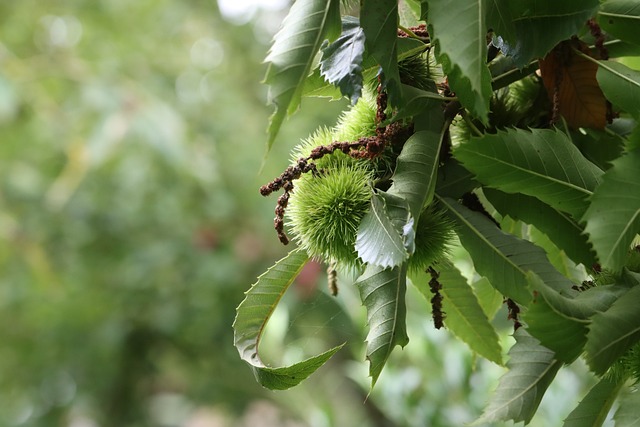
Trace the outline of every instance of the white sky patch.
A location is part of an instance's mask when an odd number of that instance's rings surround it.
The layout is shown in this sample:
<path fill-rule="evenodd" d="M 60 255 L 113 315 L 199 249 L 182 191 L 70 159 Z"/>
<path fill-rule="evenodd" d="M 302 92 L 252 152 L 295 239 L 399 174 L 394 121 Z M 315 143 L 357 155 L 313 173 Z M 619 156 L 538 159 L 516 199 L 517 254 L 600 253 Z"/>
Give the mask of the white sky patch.
<path fill-rule="evenodd" d="M 290 4 L 290 0 L 218 0 L 218 5 L 221 13 L 225 19 L 237 24 L 243 24 L 248 22 L 254 15 L 260 9 L 268 11 L 281 10 Z"/>

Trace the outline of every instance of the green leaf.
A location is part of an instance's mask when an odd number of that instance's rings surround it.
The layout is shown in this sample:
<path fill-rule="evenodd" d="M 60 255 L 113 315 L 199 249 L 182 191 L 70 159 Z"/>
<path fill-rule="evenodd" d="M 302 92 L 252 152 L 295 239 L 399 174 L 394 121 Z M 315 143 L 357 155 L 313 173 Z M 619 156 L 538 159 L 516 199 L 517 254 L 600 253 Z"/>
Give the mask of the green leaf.
<path fill-rule="evenodd" d="M 503 215 L 508 215 L 512 218 L 533 225 L 545 234 L 574 261 L 582 264 L 589 268 L 595 263 L 595 256 L 591 249 L 583 228 L 566 214 L 546 205 L 536 198 L 518 193 L 514 194 L 509 194 L 490 188 L 484 188 L 483 192 L 488 201 Z"/>
<path fill-rule="evenodd" d="M 626 140 L 623 136 L 609 132 L 606 130 L 600 130 L 583 128 L 578 131 L 571 132 L 571 139 L 585 157 L 604 171 L 608 170 L 611 166 L 613 161 L 622 155 L 625 145 Z"/>
<path fill-rule="evenodd" d="M 456 199 L 461 198 L 463 194 L 471 191 L 480 185 L 475 179 L 473 174 L 464 168 L 455 158 L 451 158 L 446 161 L 444 165 L 439 168 L 436 189 L 437 194 L 443 197 L 450 197 Z"/>
<path fill-rule="evenodd" d="M 374 265 L 367 266 L 366 270 L 358 279 L 355 284 L 359 290 L 362 303 L 366 307 L 369 330 L 367 337 L 367 359 L 370 363 L 369 373 L 372 378 L 372 387 L 374 386 L 389 356 L 396 345 L 405 346 L 409 340 L 406 330 L 406 263 L 401 266 L 386 270 Z"/>
<path fill-rule="evenodd" d="M 446 261 L 433 266 L 439 273 L 438 281 L 442 284 L 441 293 L 443 297 L 443 310 L 446 314 L 444 322 L 449 330 L 468 345 L 474 352 L 497 364 L 502 365 L 502 351 L 497 333 L 480 305 L 476 296 L 464 277 L 451 263 Z M 432 296 L 429 286 L 426 286 L 430 279 L 425 272 L 420 271 L 412 275 L 412 282 L 429 302 Z"/>
<path fill-rule="evenodd" d="M 640 174 L 640 150 L 636 149 L 613 162 L 613 166 L 604 174 L 602 181 L 593 194 L 589 208 L 582 219 L 587 222 L 586 231 L 603 267 L 616 272 L 620 271 L 624 264 L 630 246 L 636 235 L 640 230 L 640 183 L 637 178 Z"/>
<path fill-rule="evenodd" d="M 270 119 L 268 143 L 268 149 L 270 149 L 280 128 L 285 116 L 293 114 L 298 108 L 305 80 L 311 69 L 315 56 L 325 39 L 333 40 L 340 35 L 340 19 L 339 0 L 298 0 L 292 6 L 279 32 L 275 35 L 274 42 L 265 60 L 269 64 L 267 70 L 264 82 L 269 85 L 269 99 L 277 107 Z"/>
<path fill-rule="evenodd" d="M 435 92 L 435 82 L 433 92 L 422 90 L 412 86 L 403 84 L 402 88 L 404 103 L 399 109 L 397 113 L 393 118 L 393 122 L 397 121 L 415 116 L 423 111 L 431 109 L 442 104 L 444 98 L 442 96 Z"/>
<path fill-rule="evenodd" d="M 511 129 L 493 134 L 486 134 L 482 137 L 472 139 L 468 142 L 460 145 L 454 152 L 454 156 L 484 184 L 508 193 L 520 193 L 535 197 L 559 211 L 567 212 L 576 218 L 580 218 L 588 206 L 587 198 L 599 183 L 603 172 L 583 156 L 563 132 L 544 129 L 533 129 L 529 132 L 521 129 Z"/>
<path fill-rule="evenodd" d="M 374 193 L 371 199 L 370 209 L 360 222 L 355 244 L 355 249 L 363 262 L 376 265 L 385 268 L 399 266 L 407 260 L 410 254 L 408 247 L 412 249 L 415 239 L 414 220 L 404 199 L 384 193 Z"/>
<path fill-rule="evenodd" d="M 640 45 L 640 33 L 637 31 L 640 26 L 640 4 L 635 0 L 608 0 L 603 3 L 597 17 L 597 20 L 602 29 L 614 36 L 628 42 Z"/>
<path fill-rule="evenodd" d="M 616 381 L 609 377 L 604 377 L 596 384 L 580 402 L 564 421 L 563 427 L 586 427 L 584 426 L 595 427 L 602 426 L 614 402 L 623 383 L 622 381 Z"/>
<path fill-rule="evenodd" d="M 629 392 L 623 395 L 619 401 L 619 406 L 614 416 L 614 418 L 616 427 L 623 427 L 640 426 L 640 391 L 634 390 L 636 391 Z"/>
<path fill-rule="evenodd" d="M 451 199 L 437 197 L 441 202 L 457 225 L 456 231 L 462 244 L 471 255 L 476 270 L 480 274 L 488 278 L 492 285 L 504 295 L 521 304 L 527 305 L 531 299 L 531 294 L 527 286 L 526 272 L 531 271 L 537 274 L 550 287 L 558 292 L 567 293 L 571 292 L 572 283 L 555 269 L 548 260 L 544 251 L 530 242 L 504 232 L 482 214 L 470 210 Z"/>
<path fill-rule="evenodd" d="M 523 328 L 519 328 L 514 334 L 516 343 L 509 352 L 510 359 L 507 363 L 509 371 L 501 377 L 497 388 L 482 416 L 473 424 L 512 420 L 516 422 L 523 421 L 527 424 L 532 419 L 546 390 L 552 381 L 562 364 L 556 360 L 552 351 L 540 345 L 539 341 L 529 335 Z"/>
<path fill-rule="evenodd" d="M 361 0 L 360 21 L 366 37 L 366 46 L 369 53 L 381 66 L 384 76 L 383 80 L 388 93 L 390 102 L 396 106 L 401 105 L 400 74 L 399 76 L 397 45 L 398 13 L 398 0 Z"/>
<path fill-rule="evenodd" d="M 270 368 L 265 366 L 258 354 L 258 346 L 266 325 L 277 305 L 286 291 L 308 260 L 307 253 L 297 248 L 279 261 L 258 278 L 257 282 L 246 292 L 246 297 L 237 308 L 236 317 L 233 325 L 234 333 L 234 343 L 242 359 L 251 365 L 255 375 L 260 384 L 270 389 L 282 390 L 296 385 L 306 378 L 327 361 L 342 345 L 321 354 L 287 367 Z"/>
<path fill-rule="evenodd" d="M 592 17 L 597 11 L 599 4 L 598 0 L 564 0 L 560 2 L 552 0 L 526 1 L 490 0 L 488 5 L 487 24 L 489 28 L 494 28 L 497 34 L 504 39 L 505 45 L 500 47 L 505 55 L 513 56 L 516 67 L 522 68 L 535 58 L 542 57 L 561 41 L 567 39 L 578 33 L 588 19 Z"/>
<path fill-rule="evenodd" d="M 599 375 L 604 374 L 611 365 L 640 339 L 640 310 L 638 310 L 638 301 L 640 301 L 640 286 L 635 286 L 611 305 L 609 309 L 593 316 L 585 347 L 587 362 L 592 370 Z"/>
<path fill-rule="evenodd" d="M 611 103 L 632 115 L 637 119 L 640 119 L 640 102 L 637 101 L 640 99 L 640 72 L 632 69 L 620 63 L 612 61 L 598 61 L 599 66 L 596 77 L 601 88 L 605 96 Z M 638 9 L 640 12 L 640 5 Z"/>
<path fill-rule="evenodd" d="M 483 277 L 472 284 L 479 303 L 489 320 L 493 319 L 504 303 L 504 297 L 494 288 L 486 277 Z"/>
<path fill-rule="evenodd" d="M 486 64 L 487 52 L 486 43 L 486 34 L 487 30 L 484 20 L 484 0 L 449 1 L 445 0 L 430 0 L 428 4 L 428 10 L 430 33 L 435 40 L 436 46 L 436 54 L 448 79 L 451 88 L 457 95 L 462 105 L 483 122 L 488 122 L 489 100 L 492 94 L 490 73 Z"/>
<path fill-rule="evenodd" d="M 342 33 L 336 41 L 321 49 L 323 53 L 320 65 L 320 72 L 327 82 L 339 87 L 342 94 L 351 100 L 354 105 L 360 97 L 363 85 L 362 63 L 364 50 L 365 41 L 364 32 L 359 25 L 359 19 L 349 16 L 344 16 L 342 23 Z"/>

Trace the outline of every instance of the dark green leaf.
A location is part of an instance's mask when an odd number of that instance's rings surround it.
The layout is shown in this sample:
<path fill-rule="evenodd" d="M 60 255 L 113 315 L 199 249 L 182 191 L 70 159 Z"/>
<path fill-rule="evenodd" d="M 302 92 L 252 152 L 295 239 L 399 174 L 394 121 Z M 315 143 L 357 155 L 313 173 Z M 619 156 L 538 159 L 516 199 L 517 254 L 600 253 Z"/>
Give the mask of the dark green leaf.
<path fill-rule="evenodd" d="M 640 230 L 640 182 L 638 178 L 640 174 L 640 150 L 635 150 L 613 162 L 613 167 L 606 172 L 591 199 L 591 203 L 582 220 L 587 222 L 586 230 L 602 266 L 616 272 L 620 271 L 624 264 L 630 246 L 636 235 Z"/>
<path fill-rule="evenodd" d="M 363 218 L 359 226 L 355 246 L 356 251 L 363 262 L 376 265 L 385 268 L 399 266 L 407 260 L 413 249 L 415 235 L 414 228 L 414 220 L 404 199 L 384 193 L 376 193 L 372 196 L 370 209 Z"/>
<path fill-rule="evenodd" d="M 474 175 L 465 168 L 454 158 L 449 158 L 446 163 L 438 169 L 438 178 L 436 186 L 436 192 L 443 197 L 450 197 L 456 199 L 461 198 L 463 194 L 471 191 L 481 185 L 474 179 Z"/>
<path fill-rule="evenodd" d="M 590 325 L 585 348 L 587 355 L 586 359 L 591 369 L 598 375 L 604 374 L 611 365 L 630 348 L 640 340 L 640 310 L 638 310 L 638 301 L 640 301 L 640 286 L 635 286 L 611 305 L 609 309 L 604 312 L 594 315 Z"/>
<path fill-rule="evenodd" d="M 428 4 L 428 11 L 430 32 L 436 43 L 436 54 L 448 78 L 449 84 L 458 97 L 462 105 L 483 122 L 488 122 L 489 100 L 492 94 L 490 73 L 486 64 L 487 52 L 486 34 L 487 30 L 484 20 L 484 9 L 482 0 L 466 1 L 430 0 Z"/>
<path fill-rule="evenodd" d="M 403 119 L 410 118 L 426 110 L 431 109 L 442 104 L 443 98 L 435 92 L 435 82 L 434 85 L 434 91 L 430 92 L 419 89 L 415 87 L 403 84 L 402 87 L 404 103 L 399 110 L 397 114 L 393 117 L 393 121 L 398 121 Z"/>
<path fill-rule="evenodd" d="M 401 95 L 397 48 L 398 8 L 398 0 L 365 0 L 361 1 L 360 19 L 361 25 L 365 33 L 367 50 L 380 65 L 384 75 L 384 82 L 389 95 L 390 102 L 394 105 L 400 105 Z"/>
<path fill-rule="evenodd" d="M 631 427 L 640 425 L 640 391 L 634 390 L 623 395 L 619 401 L 619 407 L 615 413 L 614 418 L 616 427 Z"/>
<path fill-rule="evenodd" d="M 597 185 L 603 172 L 583 156 L 564 133 L 556 130 L 536 129 L 529 131 L 518 129 L 504 130 L 494 135 L 486 134 L 461 145 L 454 151 L 454 156 L 484 184 L 508 193 L 520 193 L 535 197 L 559 211 L 568 212 L 576 218 L 580 218 L 588 206 L 587 196 L 590 196 Z"/>
<path fill-rule="evenodd" d="M 613 61 L 598 61 L 599 67 L 596 76 L 601 89 L 607 99 L 616 106 L 629 113 L 637 119 L 640 119 L 640 88 L 640 71 L 633 70 L 623 64 Z M 640 5 L 638 9 L 640 12 Z"/>
<path fill-rule="evenodd" d="M 571 132 L 571 139 L 585 157 L 586 158 L 604 171 L 608 170 L 612 165 L 612 161 L 620 157 L 624 150 L 625 140 L 623 136 L 606 131 L 585 128 L 578 131 Z M 616 119 L 616 124 L 621 120 Z"/>
<path fill-rule="evenodd" d="M 637 29 L 640 28 L 640 4 L 635 0 L 608 0 L 603 3 L 597 17 L 598 22 L 602 29 L 614 36 L 628 42 L 640 45 L 640 34 Z"/>
<path fill-rule="evenodd" d="M 320 69 L 321 74 L 327 82 L 339 87 L 342 94 L 350 99 L 353 104 L 359 99 L 363 85 L 362 63 L 364 50 L 365 41 L 364 32 L 360 26 L 357 18 L 345 16 L 342 22 L 342 32 L 340 37 L 335 41 L 322 49 L 323 54 Z"/>
<path fill-rule="evenodd" d="M 595 256 L 591 249 L 586 236 L 582 227 L 566 214 L 550 207 L 535 198 L 518 193 L 514 194 L 507 194 L 495 189 L 485 188 L 483 192 L 488 201 L 503 215 L 508 215 L 512 218 L 533 225 L 548 236 L 558 247 L 566 252 L 568 256 L 577 263 L 581 263 L 589 269 L 595 262 Z"/>
<path fill-rule="evenodd" d="M 268 148 L 271 147 L 286 115 L 290 115 L 298 109 L 305 80 L 311 69 L 315 56 L 325 39 L 333 40 L 340 35 L 340 19 L 339 0 L 298 0 L 292 6 L 280 30 L 276 35 L 272 46 L 264 62 L 269 63 L 264 81 L 269 85 L 269 101 L 275 104 L 276 109 L 270 120 L 269 129 Z"/>
<path fill-rule="evenodd" d="M 258 352 L 259 343 L 268 321 L 285 292 L 308 260 L 308 255 L 302 250 L 298 249 L 291 252 L 258 278 L 257 282 L 246 292 L 246 297 L 238 307 L 234 324 L 234 343 L 240 354 L 241 358 L 251 365 L 260 384 L 271 389 L 283 389 L 292 387 L 302 381 L 328 360 L 341 346 L 332 349 L 319 355 L 287 367 L 272 368 L 266 367 L 260 358 Z"/>
<path fill-rule="evenodd" d="M 605 376 L 596 384 L 580 402 L 578 406 L 571 412 L 564 422 L 563 427 L 597 427 L 602 426 L 614 402 L 623 383 L 622 381 L 616 381 L 613 379 Z"/>
<path fill-rule="evenodd" d="M 358 279 L 355 284 L 359 290 L 361 300 L 367 311 L 369 331 L 366 339 L 367 343 L 367 358 L 370 363 L 370 373 L 373 388 L 389 356 L 396 345 L 403 347 L 408 343 L 409 339 L 406 332 L 406 262 L 403 266 L 390 269 L 386 269 L 373 265 L 367 266 L 366 270 Z"/>
<path fill-rule="evenodd" d="M 527 333 L 523 327 L 514 332 L 516 343 L 509 352 L 510 359 L 507 363 L 509 371 L 501 377 L 498 387 L 483 414 L 474 424 L 512 420 L 516 422 L 523 421 L 527 423 L 531 420 L 538 407 L 543 396 L 562 364 L 554 358 L 554 353 L 541 345 L 538 341 Z"/>

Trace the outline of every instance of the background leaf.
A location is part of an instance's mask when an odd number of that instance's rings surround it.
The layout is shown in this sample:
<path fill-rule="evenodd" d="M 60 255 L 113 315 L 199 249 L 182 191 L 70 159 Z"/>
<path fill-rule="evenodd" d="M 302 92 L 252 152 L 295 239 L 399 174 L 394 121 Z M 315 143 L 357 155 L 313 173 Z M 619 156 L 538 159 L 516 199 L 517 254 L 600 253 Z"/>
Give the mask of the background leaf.
<path fill-rule="evenodd" d="M 640 104 L 637 99 L 640 99 L 640 72 L 632 69 L 618 62 L 612 61 L 599 61 L 600 66 L 597 72 L 597 79 L 599 84 L 608 100 L 616 106 L 621 108 L 638 119 L 640 119 Z"/>
<path fill-rule="evenodd" d="M 598 14 L 597 20 L 602 29 L 616 37 L 628 42 L 640 45 L 640 34 L 638 31 L 640 24 L 640 4 L 634 0 L 610 0 L 604 1 Z"/>
<path fill-rule="evenodd" d="M 269 64 L 267 70 L 264 82 L 269 85 L 269 100 L 276 105 L 276 109 L 271 117 L 268 130 L 268 148 L 271 147 L 286 115 L 290 115 L 298 108 L 304 83 L 309 72 L 315 56 L 325 39 L 333 40 L 340 35 L 340 19 L 339 0 L 298 0 L 292 6 L 280 30 L 275 36 L 273 44 L 265 60 Z"/>
<path fill-rule="evenodd" d="M 455 157 L 484 184 L 501 190 L 507 193 L 520 193 L 535 197 L 559 211 L 567 212 L 576 218 L 580 218 L 588 206 L 587 198 L 599 183 L 603 172 L 584 157 L 563 132 L 544 129 L 532 129 L 531 132 L 519 129 L 512 129 L 494 134 L 487 134 L 460 145 L 454 152 Z"/>
<path fill-rule="evenodd" d="M 619 406 L 614 416 L 614 419 L 616 423 L 616 427 L 627 427 L 640 425 L 640 391 L 636 390 L 627 393 L 622 396 L 619 401 Z"/>
<path fill-rule="evenodd" d="M 489 99 L 492 93 L 491 84 L 491 76 L 486 64 L 486 36 L 487 30 L 484 20 L 484 0 L 464 1 L 430 0 L 428 4 L 428 23 L 431 29 L 430 33 L 436 44 L 436 53 L 438 60 L 442 65 L 452 90 L 456 93 L 462 105 L 483 122 L 487 123 L 489 108 Z"/>
<path fill-rule="evenodd" d="M 374 386 L 389 356 L 396 345 L 403 347 L 408 343 L 409 339 L 406 332 L 406 263 L 401 266 L 390 269 L 386 269 L 373 265 L 367 266 L 366 270 L 358 279 L 355 284 L 359 290 L 361 300 L 367 311 L 367 316 L 369 331 L 366 339 L 367 343 L 367 359 L 370 363 L 369 373 L 372 378 L 372 387 Z"/>
<path fill-rule="evenodd" d="M 357 18 L 349 16 L 345 16 L 342 20 L 342 32 L 339 38 L 332 43 L 322 49 L 323 54 L 320 66 L 320 72 L 327 82 L 339 87 L 342 94 L 351 100 L 351 104 L 355 104 L 361 95 L 363 84 L 362 64 L 365 42 L 364 32 L 360 26 Z"/>
<path fill-rule="evenodd" d="M 360 21 L 366 37 L 367 50 L 380 65 L 384 75 L 384 80 L 390 102 L 396 106 L 400 105 L 401 96 L 400 81 L 398 64 L 397 43 L 398 13 L 398 0 L 362 0 L 360 14 Z"/>
<path fill-rule="evenodd" d="M 564 422 L 563 427 L 580 427 L 591 426 L 595 427 L 602 426 L 616 398 L 619 391 L 623 384 L 623 381 L 617 381 L 610 377 L 605 376 L 596 384 L 580 402 L 578 406 L 571 412 Z"/>
<path fill-rule="evenodd" d="M 582 220 L 586 222 L 586 230 L 602 266 L 616 272 L 620 271 L 626 259 L 628 250 L 635 236 L 640 230 L 640 183 L 637 179 L 640 173 L 640 150 L 635 150 L 613 162 L 613 167 L 604 174 L 602 182 L 596 189 L 591 199 L 591 203 Z"/>
<path fill-rule="evenodd" d="M 438 280 L 442 285 L 441 293 L 444 298 L 442 302 L 443 310 L 446 314 L 444 322 L 447 328 L 470 347 L 472 351 L 489 360 L 500 365 L 502 364 L 502 350 L 497 333 L 480 305 L 476 296 L 464 277 L 450 262 L 445 261 L 432 266 L 439 274 Z M 429 302 L 433 296 L 428 285 L 430 278 L 425 272 L 419 271 L 411 275 L 412 282 Z"/>
<path fill-rule="evenodd" d="M 587 356 L 587 361 L 591 369 L 598 375 L 604 374 L 610 366 L 632 346 L 640 340 L 640 310 L 638 310 L 638 301 L 640 301 L 640 286 L 635 286 L 622 297 L 612 304 L 610 308 L 604 312 L 594 315 L 590 325 L 585 348 Z"/>
<path fill-rule="evenodd" d="M 527 333 L 523 327 L 514 332 L 516 343 L 509 352 L 510 360 L 506 363 L 509 370 L 501 379 L 497 388 L 482 416 L 474 424 L 490 422 L 512 420 L 516 422 L 524 421 L 526 425 L 532 418 L 538 407 L 545 392 L 561 366 L 561 363 L 554 358 L 554 353 L 541 345 L 538 341 Z"/>
<path fill-rule="evenodd" d="M 234 343 L 242 359 L 251 365 L 257 379 L 264 387 L 281 390 L 294 386 L 306 378 L 327 361 L 341 346 L 336 347 L 321 354 L 290 366 L 275 368 L 266 367 L 260 358 L 258 352 L 259 343 L 267 323 L 269 319 L 285 292 L 309 259 L 307 253 L 297 248 L 279 261 L 258 278 L 257 282 L 246 292 L 246 297 L 238 307 L 234 324 Z"/>

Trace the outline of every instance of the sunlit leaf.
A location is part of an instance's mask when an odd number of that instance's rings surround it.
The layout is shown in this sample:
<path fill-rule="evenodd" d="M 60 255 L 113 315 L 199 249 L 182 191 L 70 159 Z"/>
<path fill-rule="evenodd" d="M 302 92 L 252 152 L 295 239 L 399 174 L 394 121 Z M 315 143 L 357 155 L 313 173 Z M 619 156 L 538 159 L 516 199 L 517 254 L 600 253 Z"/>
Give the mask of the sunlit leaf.
<path fill-rule="evenodd" d="M 342 22 L 342 32 L 339 38 L 332 43 L 322 49 L 323 54 L 320 66 L 320 72 L 327 82 L 339 87 L 342 94 L 351 100 L 353 104 L 359 99 L 363 85 L 362 63 L 364 50 L 365 41 L 364 32 L 360 26 L 357 18 L 345 16 Z"/>
<path fill-rule="evenodd" d="M 439 273 L 438 281 L 443 285 L 440 292 L 443 297 L 442 307 L 446 315 L 444 322 L 447 328 L 469 346 L 471 350 L 491 361 L 498 364 L 502 364 L 502 352 L 497 333 L 480 305 L 476 296 L 464 277 L 450 262 L 442 262 L 432 267 Z M 429 302 L 432 296 L 428 284 L 430 277 L 422 271 L 411 275 L 412 282 Z"/>
<path fill-rule="evenodd" d="M 638 310 L 638 301 L 640 301 L 640 286 L 635 286 L 620 298 L 606 311 L 593 316 L 585 347 L 586 353 L 586 359 L 591 369 L 598 375 L 604 374 L 611 365 L 630 348 L 640 340 L 640 310 Z"/>
<path fill-rule="evenodd" d="M 454 152 L 455 157 L 485 185 L 510 193 L 520 193 L 535 197 L 559 211 L 567 212 L 575 218 L 580 218 L 588 206 L 587 199 L 601 180 L 602 171 L 583 156 L 564 133 L 556 130 L 542 129 L 523 130 L 519 129 L 511 129 L 493 134 L 487 134 L 460 145 Z"/>
<path fill-rule="evenodd" d="M 591 389 L 564 421 L 563 427 L 580 427 L 591 426 L 593 427 L 602 426 L 614 402 L 623 383 L 622 381 L 617 381 L 609 377 L 605 376 L 594 386 Z"/>
<path fill-rule="evenodd" d="M 394 105 L 400 105 L 401 96 L 399 71 L 398 64 L 397 41 L 398 15 L 398 0 L 365 0 L 361 2 L 360 21 L 366 37 L 367 50 L 380 65 L 384 76 L 385 85 L 389 95 L 390 102 Z"/>
<path fill-rule="evenodd" d="M 488 121 L 489 101 L 492 93 L 491 84 L 491 77 L 486 62 L 487 49 L 486 34 L 487 29 L 484 20 L 484 0 L 449 1 L 445 0 L 430 0 L 428 4 L 428 23 L 431 29 L 430 33 L 435 40 L 436 54 L 447 76 L 451 88 L 459 98 L 462 105 L 468 109 L 483 122 Z"/>
<path fill-rule="evenodd" d="M 269 85 L 269 100 L 276 105 L 276 109 L 270 120 L 268 131 L 268 148 L 271 147 L 285 117 L 296 111 L 299 105 L 304 83 L 313 63 L 315 56 L 325 39 L 334 40 L 340 35 L 340 19 L 339 0 L 298 0 L 292 6 L 280 30 L 275 36 L 273 44 L 265 60 L 269 64 L 264 81 Z"/>
<path fill-rule="evenodd" d="M 613 166 L 604 175 L 601 183 L 596 189 L 591 199 L 591 203 L 582 220 L 587 222 L 586 230 L 602 266 L 615 272 L 620 271 L 626 259 L 628 249 L 636 235 L 640 230 L 640 183 L 638 179 L 640 172 L 640 150 L 635 150 L 613 162 Z"/>
<path fill-rule="evenodd" d="M 552 381 L 562 364 L 556 359 L 552 351 L 540 345 L 539 341 L 529 335 L 523 328 L 519 328 L 514 334 L 516 343 L 509 352 L 510 359 L 507 363 L 509 371 L 501 377 L 498 387 L 483 414 L 474 424 L 512 420 L 516 422 L 524 421 L 526 425 L 535 413 L 546 390 Z"/>
<path fill-rule="evenodd" d="M 504 297 L 494 288 L 486 277 L 482 277 L 481 279 L 473 283 L 472 286 L 477 297 L 479 303 L 485 313 L 491 321 L 504 303 Z"/>
<path fill-rule="evenodd" d="M 559 45 L 540 61 L 540 70 L 543 82 L 550 99 L 556 99 L 559 113 L 566 119 L 569 126 L 573 129 L 584 127 L 598 129 L 603 129 L 607 121 L 607 110 L 606 101 L 596 78 L 597 64 L 575 53 L 572 48 L 578 49 L 589 55 L 588 46 L 583 42 L 571 40 Z"/>
<path fill-rule="evenodd" d="M 629 68 L 623 64 L 613 61 L 599 61 L 600 65 L 597 72 L 597 79 L 606 97 L 610 101 L 616 106 L 629 113 L 637 119 L 640 119 L 640 88 L 640 71 L 634 70 Z"/>
<path fill-rule="evenodd" d="M 370 364 L 369 372 L 372 379 L 372 387 L 374 386 L 386 362 L 395 346 L 399 345 L 403 348 L 409 341 L 406 330 L 406 263 L 400 267 L 386 269 L 373 265 L 367 266 L 366 270 L 357 280 L 355 284 L 359 290 L 361 300 L 367 311 L 367 316 L 369 331 L 366 339 L 367 343 L 366 357 Z"/>
<path fill-rule="evenodd" d="M 242 359 L 251 365 L 260 384 L 267 388 L 280 390 L 292 387 L 298 384 L 326 362 L 341 346 L 336 347 L 321 354 L 290 366 L 273 368 L 265 366 L 258 353 L 258 346 L 268 321 L 285 292 L 308 260 L 308 256 L 305 251 L 297 249 L 291 252 L 258 278 L 257 282 L 246 292 L 246 297 L 238 307 L 234 324 L 234 343 Z"/>
<path fill-rule="evenodd" d="M 608 33 L 624 41 L 640 45 L 640 33 L 637 31 L 640 26 L 640 4 L 635 0 L 608 0 L 603 2 L 597 17 L 599 25 Z"/>

